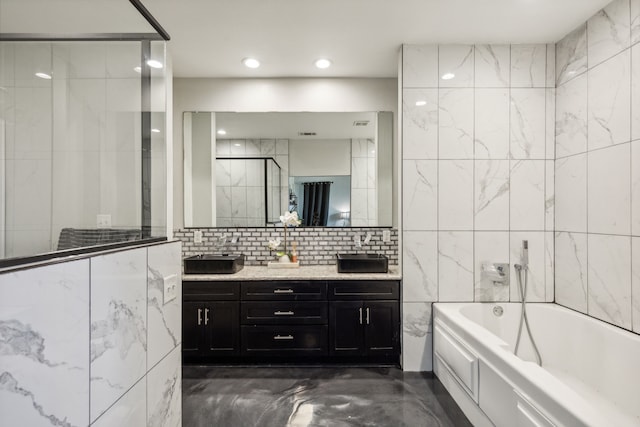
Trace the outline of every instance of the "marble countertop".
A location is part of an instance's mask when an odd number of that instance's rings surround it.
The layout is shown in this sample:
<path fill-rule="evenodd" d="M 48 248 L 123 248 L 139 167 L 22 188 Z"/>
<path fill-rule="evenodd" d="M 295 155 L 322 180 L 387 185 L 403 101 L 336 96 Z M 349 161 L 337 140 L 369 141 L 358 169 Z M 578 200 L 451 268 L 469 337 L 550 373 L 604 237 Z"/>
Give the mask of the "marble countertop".
<path fill-rule="evenodd" d="M 338 273 L 336 265 L 323 265 L 321 266 L 302 266 L 298 268 L 286 269 L 270 269 L 265 266 L 245 266 L 240 272 L 233 274 L 211 274 L 207 275 L 183 274 L 182 279 L 192 281 L 251 281 L 281 279 L 294 280 L 402 280 L 398 265 L 389 266 L 389 273 Z"/>

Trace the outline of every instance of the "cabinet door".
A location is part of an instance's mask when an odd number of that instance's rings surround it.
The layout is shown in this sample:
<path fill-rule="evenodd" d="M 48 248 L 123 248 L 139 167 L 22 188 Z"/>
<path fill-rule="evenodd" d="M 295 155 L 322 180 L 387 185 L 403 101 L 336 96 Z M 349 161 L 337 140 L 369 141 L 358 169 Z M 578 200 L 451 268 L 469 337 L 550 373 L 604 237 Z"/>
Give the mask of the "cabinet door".
<path fill-rule="evenodd" d="M 364 303 L 365 343 L 366 351 L 368 355 L 382 354 L 395 354 L 399 349 L 399 305 L 397 301 L 373 301 Z"/>
<path fill-rule="evenodd" d="M 182 350 L 184 355 L 194 355 L 198 354 L 203 350 L 204 328 L 204 310 L 205 306 L 202 302 L 184 301 L 182 309 Z"/>
<path fill-rule="evenodd" d="M 362 301 L 342 301 L 340 302 L 332 302 L 330 305 L 330 353 L 334 355 L 361 355 L 364 349 L 364 336 L 363 332 L 364 312 Z"/>
<path fill-rule="evenodd" d="M 206 354 L 212 356 L 218 355 L 222 356 L 239 354 L 239 324 L 240 320 L 239 313 L 239 302 L 208 302 L 205 307 L 204 319 L 206 335 Z"/>

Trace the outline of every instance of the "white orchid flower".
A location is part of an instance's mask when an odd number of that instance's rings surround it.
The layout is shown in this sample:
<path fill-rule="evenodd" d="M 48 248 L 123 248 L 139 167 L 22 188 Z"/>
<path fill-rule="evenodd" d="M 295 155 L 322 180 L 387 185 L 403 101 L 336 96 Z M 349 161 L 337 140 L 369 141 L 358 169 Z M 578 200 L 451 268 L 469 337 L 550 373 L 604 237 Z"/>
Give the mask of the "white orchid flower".
<path fill-rule="evenodd" d="M 292 211 L 294 212 L 286 212 L 279 218 L 281 222 L 284 226 L 293 226 L 293 227 L 297 226 L 301 224 L 301 220 L 299 220 L 297 211 Z"/>
<path fill-rule="evenodd" d="M 269 240 L 267 246 L 268 246 L 270 250 L 275 250 L 279 247 L 281 243 L 280 239 L 276 239 L 274 240 Z"/>

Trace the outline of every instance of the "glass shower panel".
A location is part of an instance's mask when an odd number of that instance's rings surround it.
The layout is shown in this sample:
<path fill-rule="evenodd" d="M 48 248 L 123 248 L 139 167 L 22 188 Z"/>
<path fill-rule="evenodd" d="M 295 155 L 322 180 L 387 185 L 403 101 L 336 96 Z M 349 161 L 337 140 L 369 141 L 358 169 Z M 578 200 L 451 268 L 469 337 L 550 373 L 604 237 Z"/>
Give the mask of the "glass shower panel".
<path fill-rule="evenodd" d="M 151 171 L 147 190 L 150 194 L 151 234 L 162 237 L 166 232 L 166 144 L 165 140 L 166 92 L 166 72 L 164 68 L 153 69 L 147 83 L 141 78 L 143 43 L 149 44 L 151 54 L 165 64 L 165 42 L 116 41 L 70 41 L 40 42 L 0 41 L 0 194 L 0 258 L 27 256 L 64 249 L 138 239 L 142 237 L 143 153 L 143 96 L 146 85 L 148 94 Z"/>
<path fill-rule="evenodd" d="M 83 239 L 91 239 L 89 230 L 101 229 L 103 234 L 113 230 L 131 230 L 129 235 L 124 231 L 125 240 L 139 239 L 141 223 L 141 159 L 142 155 L 141 136 L 141 49 L 141 42 L 57 42 L 52 44 L 54 61 L 53 66 L 53 97 L 54 101 L 53 120 L 52 233 L 53 250 L 83 245 Z"/>
<path fill-rule="evenodd" d="M 0 42 L 0 172 L 2 176 L 0 218 L 2 231 L 0 235 L 0 251 L 3 258 L 51 251 L 51 210 L 52 190 L 51 186 L 52 162 L 53 58 L 51 44 L 38 42 L 23 43 L 13 42 Z"/>

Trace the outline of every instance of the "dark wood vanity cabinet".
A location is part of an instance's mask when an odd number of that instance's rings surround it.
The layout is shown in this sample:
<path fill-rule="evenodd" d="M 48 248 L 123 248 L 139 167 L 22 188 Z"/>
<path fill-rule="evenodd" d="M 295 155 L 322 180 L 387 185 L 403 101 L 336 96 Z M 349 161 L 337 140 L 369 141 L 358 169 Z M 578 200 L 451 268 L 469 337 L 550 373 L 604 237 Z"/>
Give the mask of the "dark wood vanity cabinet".
<path fill-rule="evenodd" d="M 279 358 L 284 359 L 294 356 L 303 358 L 314 357 L 322 357 L 327 355 L 327 322 L 328 318 L 327 299 L 327 286 L 325 281 L 272 281 L 268 282 L 242 282 L 241 287 L 241 346 L 243 355 L 249 357 Z"/>
<path fill-rule="evenodd" d="M 203 361 L 224 357 L 234 356 L 240 354 L 239 301 L 239 284 L 235 282 L 190 282 L 184 281 L 183 286 L 182 334 L 182 348 L 185 361 Z"/>
<path fill-rule="evenodd" d="M 183 285 L 183 359 L 188 363 L 193 361 L 202 362 L 294 362 L 358 363 L 399 363 L 399 336 L 400 330 L 399 281 L 284 281 L 193 282 L 185 281 Z"/>
<path fill-rule="evenodd" d="M 399 355 L 400 333 L 399 282 L 392 281 L 368 281 L 346 282 L 329 283 L 330 293 L 330 354 L 336 356 L 363 356 L 374 359 L 378 356 L 392 360 Z"/>

